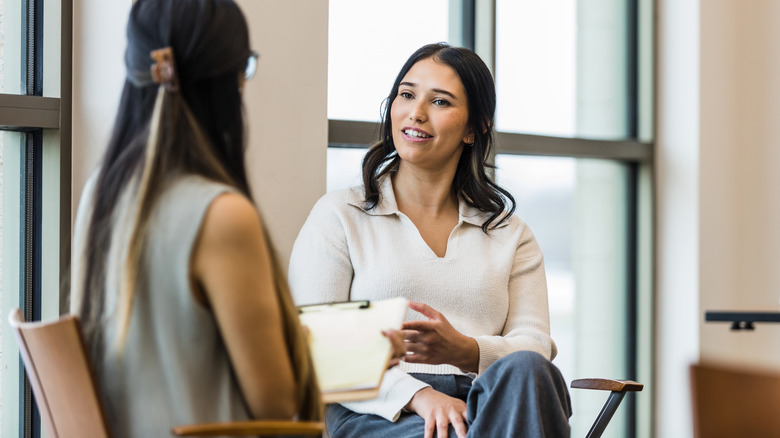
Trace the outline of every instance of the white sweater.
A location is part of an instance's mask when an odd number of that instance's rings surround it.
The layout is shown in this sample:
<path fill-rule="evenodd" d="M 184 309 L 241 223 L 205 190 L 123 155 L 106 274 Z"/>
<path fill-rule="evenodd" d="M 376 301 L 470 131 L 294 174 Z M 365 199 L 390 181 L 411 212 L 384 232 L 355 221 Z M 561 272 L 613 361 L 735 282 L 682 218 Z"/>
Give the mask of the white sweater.
<path fill-rule="evenodd" d="M 371 211 L 364 208 L 362 187 L 332 192 L 322 197 L 313 208 L 295 243 L 291 258 L 289 276 L 293 296 L 297 305 L 350 300 L 376 300 L 398 297 L 424 303 L 443 314 L 456 330 L 475 339 L 479 346 L 479 373 L 507 354 L 522 350 L 535 351 L 550 359 L 556 355 L 556 347 L 550 336 L 548 298 L 542 253 L 529 227 L 515 214 L 486 235 L 480 227 L 488 215 L 459 201 L 459 221 L 449 237 L 445 257 L 439 258 L 427 245 L 412 222 L 398 210 L 390 177 L 381 182 L 380 203 Z M 355 412 L 376 414 L 394 422 L 415 393 L 427 385 L 406 373 L 464 374 L 459 368 L 450 365 L 402 364 L 389 370 L 384 377 L 379 397 L 372 400 L 343 404 Z M 406 320 L 425 319 L 422 315 L 410 310 Z"/>

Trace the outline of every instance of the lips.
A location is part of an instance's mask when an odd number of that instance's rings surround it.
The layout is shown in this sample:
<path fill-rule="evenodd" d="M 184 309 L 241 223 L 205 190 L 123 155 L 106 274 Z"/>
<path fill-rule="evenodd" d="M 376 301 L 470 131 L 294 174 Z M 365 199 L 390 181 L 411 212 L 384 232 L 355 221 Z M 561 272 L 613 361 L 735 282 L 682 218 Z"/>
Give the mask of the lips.
<path fill-rule="evenodd" d="M 401 130 L 404 136 L 412 140 L 423 140 L 428 139 L 434 137 L 426 132 L 416 128 L 406 127 Z"/>

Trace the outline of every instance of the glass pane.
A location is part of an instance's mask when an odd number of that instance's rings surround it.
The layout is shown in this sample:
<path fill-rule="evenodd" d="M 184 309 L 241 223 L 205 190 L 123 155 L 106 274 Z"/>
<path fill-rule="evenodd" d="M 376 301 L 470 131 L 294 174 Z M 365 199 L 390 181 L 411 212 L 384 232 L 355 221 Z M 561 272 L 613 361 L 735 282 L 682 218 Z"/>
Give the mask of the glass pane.
<path fill-rule="evenodd" d="M 24 134 L 14 132 L 0 131 L 0 314 L 7 316 L 12 308 L 19 307 L 20 239 L 20 203 L 21 156 Z M 0 436 L 18 436 L 19 414 L 18 406 L 19 402 L 19 362 L 18 347 L 8 324 L 4 323 L 0 325 L 0 399 Z"/>
<path fill-rule="evenodd" d="M 3 281 L 3 259 L 4 227 L 4 211 L 3 206 L 4 202 L 3 183 L 5 175 L 4 169 L 5 165 L 4 146 L 6 139 L 7 132 L 0 132 L 0 309 L 5 309 L 7 301 L 5 298 L 5 285 Z M 6 355 L 4 350 L 5 344 L 4 339 L 6 336 L 6 331 L 0 331 L 0 365 L 2 365 Z M 3 406 L 3 379 L 0 379 L 0 406 Z M 1 8 L 3 3 L 0 3 Z"/>
<path fill-rule="evenodd" d="M 22 94 L 24 89 L 23 84 L 23 49 L 22 2 L 11 0 L 0 0 L 0 93 L 11 94 Z"/>
<path fill-rule="evenodd" d="M 518 203 L 516 212 L 532 229 L 544 253 L 548 285 L 552 335 L 558 347 L 558 355 L 554 360 L 567 382 L 579 378 L 599 376 L 620 378 L 626 375 L 626 321 L 620 317 L 626 313 L 626 212 L 627 168 L 622 163 L 605 160 L 497 155 L 497 182 L 512 193 Z M 572 436 L 585 436 L 604 401 L 604 394 L 592 394 L 581 391 L 573 395 Z M 624 419 L 620 410 L 610 423 L 611 433 L 624 430 Z"/>
<path fill-rule="evenodd" d="M 45 30 L 42 39 L 42 55 L 43 59 L 42 66 L 42 95 L 46 97 L 61 97 L 60 83 L 61 79 L 60 75 L 62 48 L 61 10 L 62 6 L 60 1 L 46 1 L 38 0 L 37 7 L 43 7 L 42 17 L 42 21 L 45 25 Z M 124 66 L 118 62 L 121 58 L 118 56 L 110 61 L 106 59 L 106 64 L 115 62 L 119 65 Z M 82 50 L 89 51 L 85 46 Z M 130 2 L 126 2 L 127 6 L 129 8 Z"/>
<path fill-rule="evenodd" d="M 328 119 L 375 121 L 380 120 L 381 104 L 389 92 L 395 77 L 405 61 L 416 50 L 424 44 L 448 40 L 449 0 L 395 0 L 391 2 L 356 0 L 329 0 Z"/>
<path fill-rule="evenodd" d="M 496 126 L 501 131 L 572 137 L 584 137 L 610 139 L 627 137 L 627 129 L 627 27 L 626 1 L 620 0 L 496 0 L 496 81 L 498 96 Z"/>
<path fill-rule="evenodd" d="M 328 192 L 362 184 L 362 174 L 361 165 L 362 159 L 367 150 L 363 149 L 337 148 L 329 147 L 327 155 L 327 184 L 326 189 Z"/>

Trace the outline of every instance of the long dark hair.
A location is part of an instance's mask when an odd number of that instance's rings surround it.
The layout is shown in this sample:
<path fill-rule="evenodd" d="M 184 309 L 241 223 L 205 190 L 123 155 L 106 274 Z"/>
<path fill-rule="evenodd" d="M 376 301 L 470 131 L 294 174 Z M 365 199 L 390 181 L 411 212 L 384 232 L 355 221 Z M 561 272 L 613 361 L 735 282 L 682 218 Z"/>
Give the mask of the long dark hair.
<path fill-rule="evenodd" d="M 470 205 L 491 215 L 481 226 L 485 233 L 509 218 L 515 209 L 515 201 L 509 192 L 499 186 L 488 177 L 486 170 L 494 167 L 489 161 L 493 144 L 493 129 L 496 100 L 495 86 L 490 71 L 478 55 L 469 49 L 450 46 L 444 42 L 423 46 L 411 55 L 401 69 L 385 102 L 379 142 L 372 146 L 363 158 L 362 168 L 366 207 L 373 208 L 380 202 L 380 180 L 384 175 L 397 170 L 400 159 L 394 146 L 391 113 L 392 105 L 398 94 L 399 85 L 410 69 L 419 61 L 431 58 L 435 61 L 451 67 L 459 77 L 464 87 L 468 102 L 469 124 L 474 133 L 474 144 L 465 146 L 460 158 L 452 185 L 452 192 Z"/>
<path fill-rule="evenodd" d="M 153 207 L 172 175 L 193 174 L 232 186 L 251 200 L 244 158 L 245 145 L 242 101 L 239 80 L 250 53 L 248 29 L 242 12 L 232 0 L 138 0 L 133 5 L 127 27 L 127 50 L 125 56 L 127 75 L 114 128 L 96 180 L 86 239 L 85 272 L 79 312 L 89 344 L 98 347 L 107 343 L 102 337 L 108 322 L 105 307 L 106 260 L 111 244 L 113 213 L 121 195 L 131 189 L 137 197 L 136 213 L 120 286 L 116 321 L 117 337 L 111 344 L 121 352 L 128 327 L 144 240 Z M 288 349 L 297 383 L 300 419 L 321 419 L 320 397 L 305 339 L 287 283 L 274 251 L 270 248 L 276 291 L 280 301 Z M 170 87 L 156 83 L 150 71 L 153 63 L 150 52 L 167 47 L 172 49 L 178 86 Z"/>

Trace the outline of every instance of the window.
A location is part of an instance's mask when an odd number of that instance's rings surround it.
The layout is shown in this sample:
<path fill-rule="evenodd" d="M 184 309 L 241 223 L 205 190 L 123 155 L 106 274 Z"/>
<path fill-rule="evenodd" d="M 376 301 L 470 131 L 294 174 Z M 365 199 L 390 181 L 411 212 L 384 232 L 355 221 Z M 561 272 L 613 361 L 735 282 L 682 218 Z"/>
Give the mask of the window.
<path fill-rule="evenodd" d="M 576 132 L 576 74 L 577 70 L 576 53 L 576 0 L 550 0 L 542 2 L 532 1 L 498 0 L 496 18 L 496 79 L 497 95 L 502 97 L 497 101 L 496 128 L 500 131 L 532 133 L 563 136 L 573 136 Z"/>
<path fill-rule="evenodd" d="M 554 361 L 567 380 L 586 376 L 617 377 L 629 374 L 629 353 L 626 349 L 633 329 L 626 311 L 631 296 L 625 292 L 630 286 L 631 258 L 629 251 L 631 217 L 628 212 L 631 165 L 611 160 L 567 157 L 546 157 L 498 154 L 496 180 L 514 196 L 517 202 L 517 213 L 532 229 L 544 254 L 548 286 L 552 336 L 558 347 L 558 355 Z M 574 435 L 586 434 L 598 411 L 603 394 L 577 392 L 572 398 L 574 413 L 571 422 Z M 627 427 L 623 406 L 610 424 L 609 431 Z"/>
<path fill-rule="evenodd" d="M 328 99 L 328 119 L 358 120 L 376 122 L 380 119 L 380 105 L 390 91 L 389 87 L 392 83 L 399 68 L 411 53 L 425 43 L 447 40 L 448 18 L 448 0 L 400 0 L 389 2 L 370 2 L 359 0 L 334 0 L 329 2 L 329 12 L 328 95 L 345 97 Z"/>
<path fill-rule="evenodd" d="M 60 313 L 60 289 L 70 249 L 70 116 L 71 0 L 51 1 L 31 0 L 22 1 L 0 0 L 0 316 L 4 321 L 11 308 L 20 307 L 28 320 L 53 319 Z M 37 437 L 41 435 L 39 418 L 21 366 L 16 343 L 6 323 L 0 325 L 0 422 L 0 436 Z"/>
<path fill-rule="evenodd" d="M 379 107 L 403 62 L 420 45 L 441 40 L 475 49 L 495 74 L 497 93 L 495 179 L 517 199 L 517 214 L 529 224 L 545 254 L 553 336 L 560 350 L 555 362 L 568 381 L 587 376 L 638 379 L 648 387 L 639 398 L 627 397 L 604 436 L 652 436 L 651 349 L 651 265 L 650 160 L 652 153 L 652 0 L 617 0 L 610 2 L 590 0 L 453 0 L 435 5 L 441 13 L 413 14 L 403 19 L 415 32 L 392 33 L 386 30 L 398 27 L 398 18 L 368 2 L 361 2 L 361 21 L 371 23 L 370 29 L 357 28 L 343 10 L 348 0 L 330 0 L 330 22 L 328 191 L 360 183 L 360 161 L 367 146 L 377 139 Z M 586 434 L 603 401 L 603 394 L 573 392 L 572 436 Z M 355 40 L 370 40 L 381 28 L 392 47 L 404 47 L 404 52 L 385 57 L 378 47 L 360 52 L 359 62 L 348 64 L 338 61 L 335 54 L 351 50 Z M 446 26 L 446 37 L 431 37 L 428 30 Z M 351 91 L 336 91 L 337 81 L 349 82 Z M 355 108 L 355 112 L 334 110 L 338 107 Z M 368 83 L 357 85 L 357 78 L 369 78 Z M 373 91 L 377 83 L 385 88 Z"/>

